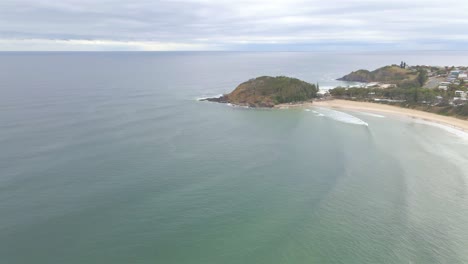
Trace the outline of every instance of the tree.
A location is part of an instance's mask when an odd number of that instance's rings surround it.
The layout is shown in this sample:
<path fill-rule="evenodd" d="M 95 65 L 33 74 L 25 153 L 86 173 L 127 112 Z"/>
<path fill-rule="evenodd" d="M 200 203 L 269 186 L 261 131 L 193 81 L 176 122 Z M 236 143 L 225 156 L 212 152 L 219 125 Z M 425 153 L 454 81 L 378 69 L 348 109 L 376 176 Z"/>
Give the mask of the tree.
<path fill-rule="evenodd" d="M 417 80 L 420 86 L 420 87 L 424 86 L 424 85 L 428 78 L 427 73 L 427 71 L 423 69 L 419 69 L 418 71 L 418 75 Z"/>

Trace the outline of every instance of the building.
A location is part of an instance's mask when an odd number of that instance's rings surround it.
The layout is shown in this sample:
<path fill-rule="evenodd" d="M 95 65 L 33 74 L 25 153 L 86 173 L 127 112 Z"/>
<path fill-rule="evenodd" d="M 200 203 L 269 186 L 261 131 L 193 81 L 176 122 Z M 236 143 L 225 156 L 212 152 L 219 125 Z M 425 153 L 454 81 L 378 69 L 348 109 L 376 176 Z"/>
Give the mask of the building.
<path fill-rule="evenodd" d="M 456 92 L 455 90 L 455 95 L 454 100 L 467 100 L 467 92 L 459 90 L 457 90 Z"/>
<path fill-rule="evenodd" d="M 461 72 L 460 70 L 453 70 L 452 72 L 451 70 L 448 77 L 457 78 L 458 78 L 458 77 Z"/>
<path fill-rule="evenodd" d="M 395 88 L 398 86 L 394 84 L 382 84 L 378 87 L 384 89 L 391 88 Z"/>
<path fill-rule="evenodd" d="M 438 89 L 443 90 L 447 90 L 448 88 L 449 87 L 444 85 L 440 85 L 439 84 Z"/>
<path fill-rule="evenodd" d="M 459 70 L 453 70 L 452 72 L 451 70 L 447 77 L 447 81 L 449 81 L 450 82 L 455 80 L 458 79 L 459 75 L 462 72 Z"/>
<path fill-rule="evenodd" d="M 395 88 L 398 86 L 394 84 L 388 84 L 376 82 L 371 82 L 367 84 L 366 84 L 365 88 L 377 88 L 384 89 L 391 88 Z"/>
<path fill-rule="evenodd" d="M 443 90 L 447 90 L 451 83 L 452 82 L 440 82 L 438 88 L 439 89 Z"/>
<path fill-rule="evenodd" d="M 330 94 L 328 90 L 320 90 L 317 92 L 317 96 L 320 97 L 328 97 Z"/>
<path fill-rule="evenodd" d="M 380 83 L 376 82 L 371 82 L 367 84 L 366 83 L 366 88 L 375 88 L 379 87 Z"/>

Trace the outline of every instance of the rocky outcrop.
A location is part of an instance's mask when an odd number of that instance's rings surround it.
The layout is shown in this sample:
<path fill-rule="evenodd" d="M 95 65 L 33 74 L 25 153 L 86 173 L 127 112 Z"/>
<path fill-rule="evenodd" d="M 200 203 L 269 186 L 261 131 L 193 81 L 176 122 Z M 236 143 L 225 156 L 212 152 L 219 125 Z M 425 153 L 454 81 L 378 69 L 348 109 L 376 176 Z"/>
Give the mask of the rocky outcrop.
<path fill-rule="evenodd" d="M 214 102 L 225 103 L 230 103 L 243 106 L 256 107 L 272 107 L 278 104 L 303 101 L 306 101 L 316 97 L 317 91 L 317 87 L 313 84 L 308 83 L 295 78 L 291 78 L 282 76 L 278 77 L 262 76 L 248 81 L 241 84 L 229 94 L 226 94 L 218 98 L 208 98 L 203 100 Z"/>

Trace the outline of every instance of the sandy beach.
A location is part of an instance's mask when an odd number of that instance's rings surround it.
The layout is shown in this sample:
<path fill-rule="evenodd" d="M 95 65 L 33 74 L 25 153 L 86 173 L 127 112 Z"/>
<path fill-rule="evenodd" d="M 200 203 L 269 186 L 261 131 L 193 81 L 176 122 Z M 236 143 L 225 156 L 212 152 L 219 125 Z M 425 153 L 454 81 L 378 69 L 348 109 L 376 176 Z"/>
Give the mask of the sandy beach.
<path fill-rule="evenodd" d="M 277 106 L 278 108 L 289 107 L 287 108 L 302 107 L 323 107 L 339 109 L 343 109 L 361 111 L 374 112 L 398 115 L 403 115 L 409 117 L 451 126 L 458 129 L 468 132 L 468 121 L 455 118 L 455 117 L 444 116 L 422 111 L 404 108 L 388 105 L 375 103 L 341 100 L 334 99 L 336 100 L 317 101 L 291 105 L 287 104 Z"/>

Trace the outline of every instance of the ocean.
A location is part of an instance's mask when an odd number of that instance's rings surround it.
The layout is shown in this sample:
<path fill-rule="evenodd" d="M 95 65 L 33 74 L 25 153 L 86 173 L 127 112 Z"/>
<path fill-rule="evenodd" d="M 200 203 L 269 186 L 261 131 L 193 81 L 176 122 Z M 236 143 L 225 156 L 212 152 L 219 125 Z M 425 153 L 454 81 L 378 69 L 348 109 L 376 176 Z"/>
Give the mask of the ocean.
<path fill-rule="evenodd" d="M 330 53 L 273 52 L 37 53 L 0 53 L 0 263 L 114 263 L 350 263 L 451 263 L 468 263 L 468 138 L 465 134 L 443 126 L 403 117 L 364 112 L 331 110 L 327 108 L 258 110 L 200 101 L 196 99 L 229 92 L 242 82 L 261 75 L 285 75 L 320 84 L 322 88 L 347 85 L 334 79 L 361 68 L 371 69 L 405 60 L 408 64 L 463 65 L 468 61 L 468 52 L 448 52 L 392 52 Z"/>

